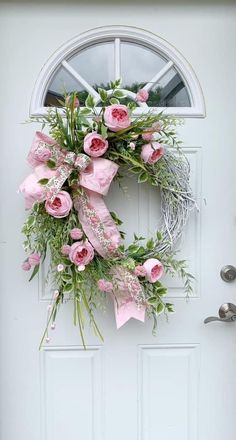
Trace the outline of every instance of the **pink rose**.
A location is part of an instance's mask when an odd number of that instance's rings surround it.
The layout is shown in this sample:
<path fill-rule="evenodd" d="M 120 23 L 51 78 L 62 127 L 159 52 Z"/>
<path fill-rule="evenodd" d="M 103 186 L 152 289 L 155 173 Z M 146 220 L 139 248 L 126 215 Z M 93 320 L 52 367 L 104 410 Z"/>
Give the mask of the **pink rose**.
<path fill-rule="evenodd" d="M 71 247 L 70 245 L 63 245 L 61 249 L 62 254 L 66 256 L 67 255 L 69 255 Z"/>
<path fill-rule="evenodd" d="M 147 280 L 151 283 L 155 283 L 156 281 L 162 277 L 164 270 L 162 263 L 158 260 L 154 258 L 149 258 L 151 259 L 146 260 L 143 265 L 146 271 L 146 276 Z"/>
<path fill-rule="evenodd" d="M 143 277 L 146 276 L 146 270 L 144 266 L 140 265 L 139 265 L 135 267 L 134 274 L 137 276 Z"/>
<path fill-rule="evenodd" d="M 34 253 L 32 254 L 28 257 L 28 261 L 31 266 L 36 266 L 40 264 L 40 255 L 38 253 Z"/>
<path fill-rule="evenodd" d="M 158 143 L 156 142 L 152 142 L 154 143 L 146 144 L 142 146 L 141 157 L 145 163 L 152 164 L 156 163 L 163 155 L 164 153 L 164 148 Z"/>
<path fill-rule="evenodd" d="M 90 263 L 94 256 L 94 250 L 91 244 L 87 241 L 83 242 L 84 241 L 79 241 L 74 243 L 71 247 L 69 258 L 73 264 L 74 263 L 77 266 L 84 266 Z"/>
<path fill-rule="evenodd" d="M 83 235 L 83 231 L 81 229 L 77 228 L 73 228 L 70 232 L 70 237 L 74 240 L 79 240 L 81 239 Z"/>
<path fill-rule="evenodd" d="M 93 157 L 97 157 L 101 156 L 105 153 L 108 148 L 108 141 L 99 134 L 97 132 L 93 132 L 88 134 L 87 134 L 84 139 L 84 143 L 83 147 L 85 152 L 90 156 Z"/>
<path fill-rule="evenodd" d="M 45 134 L 40 132 L 36 132 L 30 151 L 27 157 L 27 160 L 30 165 L 35 168 L 37 166 L 42 164 L 46 162 L 51 158 L 52 154 L 49 148 L 42 144 L 46 144 L 49 146 L 55 145 L 56 141 Z"/>
<path fill-rule="evenodd" d="M 144 89 L 140 89 L 140 91 L 139 89 L 136 95 L 136 101 L 142 102 L 146 102 L 148 100 L 149 96 L 149 95 L 148 91 Z"/>
<path fill-rule="evenodd" d="M 53 202 L 50 202 L 48 199 L 45 204 L 45 208 L 49 215 L 50 215 L 56 218 L 62 218 L 67 217 L 72 207 L 72 201 L 70 196 L 68 192 L 64 191 L 60 191 L 55 198 Z"/>
<path fill-rule="evenodd" d="M 29 175 L 23 182 L 19 187 L 19 191 L 24 194 L 25 200 L 25 205 L 26 209 L 31 209 L 35 202 L 41 202 L 45 200 L 44 191 L 44 187 L 37 182 L 44 178 L 49 179 L 55 175 L 55 171 L 51 170 L 45 165 L 39 165 L 34 169 L 34 173 Z"/>
<path fill-rule="evenodd" d="M 100 291 L 107 292 L 107 293 L 112 292 L 113 288 L 113 284 L 110 282 L 103 279 L 99 279 L 97 282 L 97 286 Z"/>
<path fill-rule="evenodd" d="M 21 268 L 25 271 L 29 271 L 31 268 L 31 263 L 30 265 L 29 261 L 24 261 L 21 266 Z"/>
<path fill-rule="evenodd" d="M 124 129 L 130 126 L 131 122 L 129 118 L 129 114 L 127 106 L 119 104 L 115 104 L 107 107 L 106 108 L 104 112 L 104 120 L 105 124 L 111 131 L 116 132 L 120 130 Z"/>

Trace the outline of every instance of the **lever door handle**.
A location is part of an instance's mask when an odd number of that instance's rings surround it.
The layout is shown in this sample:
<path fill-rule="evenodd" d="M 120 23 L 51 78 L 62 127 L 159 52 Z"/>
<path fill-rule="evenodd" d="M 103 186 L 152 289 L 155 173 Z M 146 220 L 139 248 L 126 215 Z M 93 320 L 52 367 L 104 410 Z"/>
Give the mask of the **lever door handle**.
<path fill-rule="evenodd" d="M 205 324 L 215 321 L 226 322 L 232 322 L 236 321 L 236 305 L 235 305 L 232 303 L 225 303 L 220 306 L 218 314 L 219 314 L 219 317 L 215 317 L 213 316 L 207 317 L 204 321 Z"/>

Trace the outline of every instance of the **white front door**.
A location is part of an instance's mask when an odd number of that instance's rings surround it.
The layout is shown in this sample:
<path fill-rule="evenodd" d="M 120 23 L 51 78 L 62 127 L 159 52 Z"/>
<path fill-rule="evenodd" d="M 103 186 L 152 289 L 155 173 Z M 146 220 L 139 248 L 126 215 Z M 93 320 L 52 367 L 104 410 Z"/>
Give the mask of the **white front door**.
<path fill-rule="evenodd" d="M 227 264 L 236 265 L 235 197 L 236 191 L 235 167 L 236 159 L 235 136 L 235 76 L 236 64 L 234 53 L 236 30 L 236 9 L 233 5 L 212 7 L 195 4 L 188 7 L 125 3 L 121 6 L 109 4 L 37 3 L 29 3 L 1 4 L 0 30 L 1 48 L 1 202 L 1 317 L 0 321 L 1 355 L 1 440 L 151 440 L 235 440 L 236 383 L 235 376 L 236 352 L 236 324 L 219 322 L 204 324 L 205 317 L 217 315 L 220 304 L 229 302 L 236 303 L 236 282 L 226 283 L 220 277 L 220 269 Z M 170 293 L 176 312 L 167 323 L 165 317 L 160 318 L 156 337 L 152 335 L 152 322 L 143 323 L 132 320 L 116 331 L 112 303 L 105 313 L 98 312 L 97 317 L 105 339 L 104 345 L 87 332 L 87 351 L 82 348 L 78 330 L 72 323 L 72 304 L 66 302 L 58 317 L 57 326 L 50 343 L 39 352 L 38 345 L 46 319 L 47 295 L 43 288 L 43 278 L 28 284 L 20 266 L 23 258 L 21 226 L 25 218 L 22 199 L 16 192 L 28 169 L 24 161 L 36 126 L 20 124 L 28 117 L 30 99 L 36 79 L 46 59 L 63 43 L 79 33 L 98 26 L 120 23 L 146 29 L 169 41 L 184 55 L 195 71 L 201 84 L 206 104 L 207 118 L 187 118 L 180 132 L 192 171 L 192 184 L 200 211 L 193 214 L 183 236 L 182 255 L 189 260 L 190 268 L 196 279 L 193 298 L 187 301 L 178 282 L 172 282 Z M 152 233 L 159 207 L 158 196 L 144 186 L 139 191 L 136 182 L 129 181 L 128 196 L 124 197 L 114 186 L 108 200 L 109 206 L 120 214 L 129 237 L 134 233 Z"/>

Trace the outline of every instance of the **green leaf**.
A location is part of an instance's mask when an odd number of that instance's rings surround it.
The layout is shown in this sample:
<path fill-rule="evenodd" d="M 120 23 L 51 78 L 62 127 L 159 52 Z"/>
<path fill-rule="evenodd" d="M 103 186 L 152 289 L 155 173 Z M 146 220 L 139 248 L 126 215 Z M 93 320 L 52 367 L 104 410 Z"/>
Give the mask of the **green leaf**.
<path fill-rule="evenodd" d="M 164 311 L 165 307 L 163 303 L 159 303 L 156 308 L 156 312 L 159 314 L 160 314 Z"/>
<path fill-rule="evenodd" d="M 152 239 L 148 240 L 146 245 L 148 250 L 152 250 L 154 247 L 154 241 L 155 240 Z"/>
<path fill-rule="evenodd" d="M 118 217 L 116 213 L 111 211 L 110 214 L 112 218 L 117 225 L 121 225 L 123 223 Z"/>
<path fill-rule="evenodd" d="M 132 253 L 136 253 L 139 249 L 139 246 L 132 244 L 128 247 L 128 251 Z"/>
<path fill-rule="evenodd" d="M 35 266 L 30 278 L 29 277 L 29 282 L 35 277 L 39 270 L 40 265 L 36 265 L 38 266 Z"/>
<path fill-rule="evenodd" d="M 123 92 L 120 90 L 115 90 L 113 94 L 116 98 L 124 98 L 125 97 Z"/>
<path fill-rule="evenodd" d="M 71 280 L 71 278 L 72 278 L 70 274 L 68 274 L 64 273 L 64 275 L 63 273 L 61 277 L 62 279 L 62 280 L 66 282 Z"/>
<path fill-rule="evenodd" d="M 107 91 L 104 89 L 98 88 L 98 92 L 101 98 L 101 99 L 103 102 L 107 100 L 108 96 Z"/>
<path fill-rule="evenodd" d="M 158 240 L 161 241 L 163 237 L 162 236 L 161 232 L 157 231 L 156 235 Z"/>
<path fill-rule="evenodd" d="M 66 293 L 64 294 L 69 293 L 73 290 L 73 285 L 71 284 L 66 284 L 63 288 L 63 293 Z"/>
<path fill-rule="evenodd" d="M 166 303 L 166 307 L 168 311 L 168 312 L 173 313 L 174 313 L 174 305 L 170 303 Z"/>
<path fill-rule="evenodd" d="M 153 297 L 148 298 L 148 303 L 152 305 L 156 304 L 157 303 L 157 299 L 154 295 Z"/>
<path fill-rule="evenodd" d="M 114 98 L 111 98 L 110 101 L 111 104 L 119 104 L 120 103 L 118 99 Z"/>
<path fill-rule="evenodd" d="M 94 98 L 90 95 L 88 95 L 87 99 L 86 97 L 85 106 L 88 108 L 94 108 L 95 104 L 95 102 Z"/>
<path fill-rule="evenodd" d="M 108 138 L 107 137 L 107 130 L 108 130 L 106 126 L 102 124 L 101 125 L 101 134 L 104 139 Z"/>
<path fill-rule="evenodd" d="M 82 115 L 89 115 L 91 113 L 91 109 L 89 108 L 84 107 L 86 108 L 81 109 L 79 114 Z"/>
<path fill-rule="evenodd" d="M 29 216 L 27 220 L 27 227 L 31 227 L 35 222 L 35 217 L 33 216 Z"/>
<path fill-rule="evenodd" d="M 45 185 L 48 183 L 49 179 L 45 178 L 43 178 L 38 181 L 39 184 L 44 186 Z"/>
<path fill-rule="evenodd" d="M 138 177 L 138 183 L 142 183 L 147 181 L 148 179 L 148 174 L 146 172 L 142 172 Z"/>
<path fill-rule="evenodd" d="M 50 159 L 47 161 L 47 164 L 48 168 L 53 169 L 56 167 L 56 164 L 54 160 Z"/>

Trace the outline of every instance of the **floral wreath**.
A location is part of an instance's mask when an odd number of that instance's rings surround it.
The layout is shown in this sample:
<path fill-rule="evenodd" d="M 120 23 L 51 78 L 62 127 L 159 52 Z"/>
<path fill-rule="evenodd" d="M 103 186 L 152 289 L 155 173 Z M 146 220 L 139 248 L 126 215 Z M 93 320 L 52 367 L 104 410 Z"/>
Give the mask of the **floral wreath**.
<path fill-rule="evenodd" d="M 98 89 L 103 107 L 95 108 L 95 102 L 92 96 L 87 97 L 84 109 L 80 106 L 77 92 L 66 94 L 64 101 L 58 101 L 63 109 L 49 108 L 46 116 L 31 119 L 49 127 L 49 136 L 37 131 L 27 160 L 34 170 L 18 188 L 24 195 L 26 208 L 31 210 L 22 231 L 25 235 L 24 248 L 29 255 L 22 265 L 24 271 L 33 269 L 30 280 L 36 275 L 48 252 L 50 256 L 49 272 L 54 291 L 52 301 L 48 309 L 47 324 L 41 342 L 49 342 L 48 328 L 54 329 L 56 317 L 59 307 L 68 297 L 74 300 L 74 323 L 79 325 L 82 342 L 85 347 L 84 330 L 84 312 L 88 313 L 95 334 L 103 338 L 94 317 L 94 310 L 101 302 L 101 298 L 109 294 L 114 302 L 117 329 L 131 318 L 144 321 L 146 314 L 153 317 L 155 332 L 158 314 L 173 312 L 173 304 L 164 301 L 167 289 L 160 280 L 165 272 L 182 278 L 187 296 L 191 293 L 192 275 L 188 273 L 185 261 L 177 259 L 173 246 L 181 235 L 190 211 L 195 205 L 189 182 L 189 164 L 180 147 L 175 128 L 179 121 L 163 114 L 150 113 L 133 118 L 132 113 L 136 106 L 148 99 L 148 92 L 141 88 L 136 95 L 136 102 L 130 102 L 120 89 L 120 79 L 110 84 L 111 90 Z M 122 242 L 124 234 L 119 228 L 122 222 L 116 214 L 107 209 L 104 198 L 114 177 L 121 182 L 123 176 L 135 174 L 138 184 L 146 182 L 159 188 L 161 195 L 162 225 L 153 238 L 147 240 L 134 234 L 134 241 L 126 248 Z"/>

